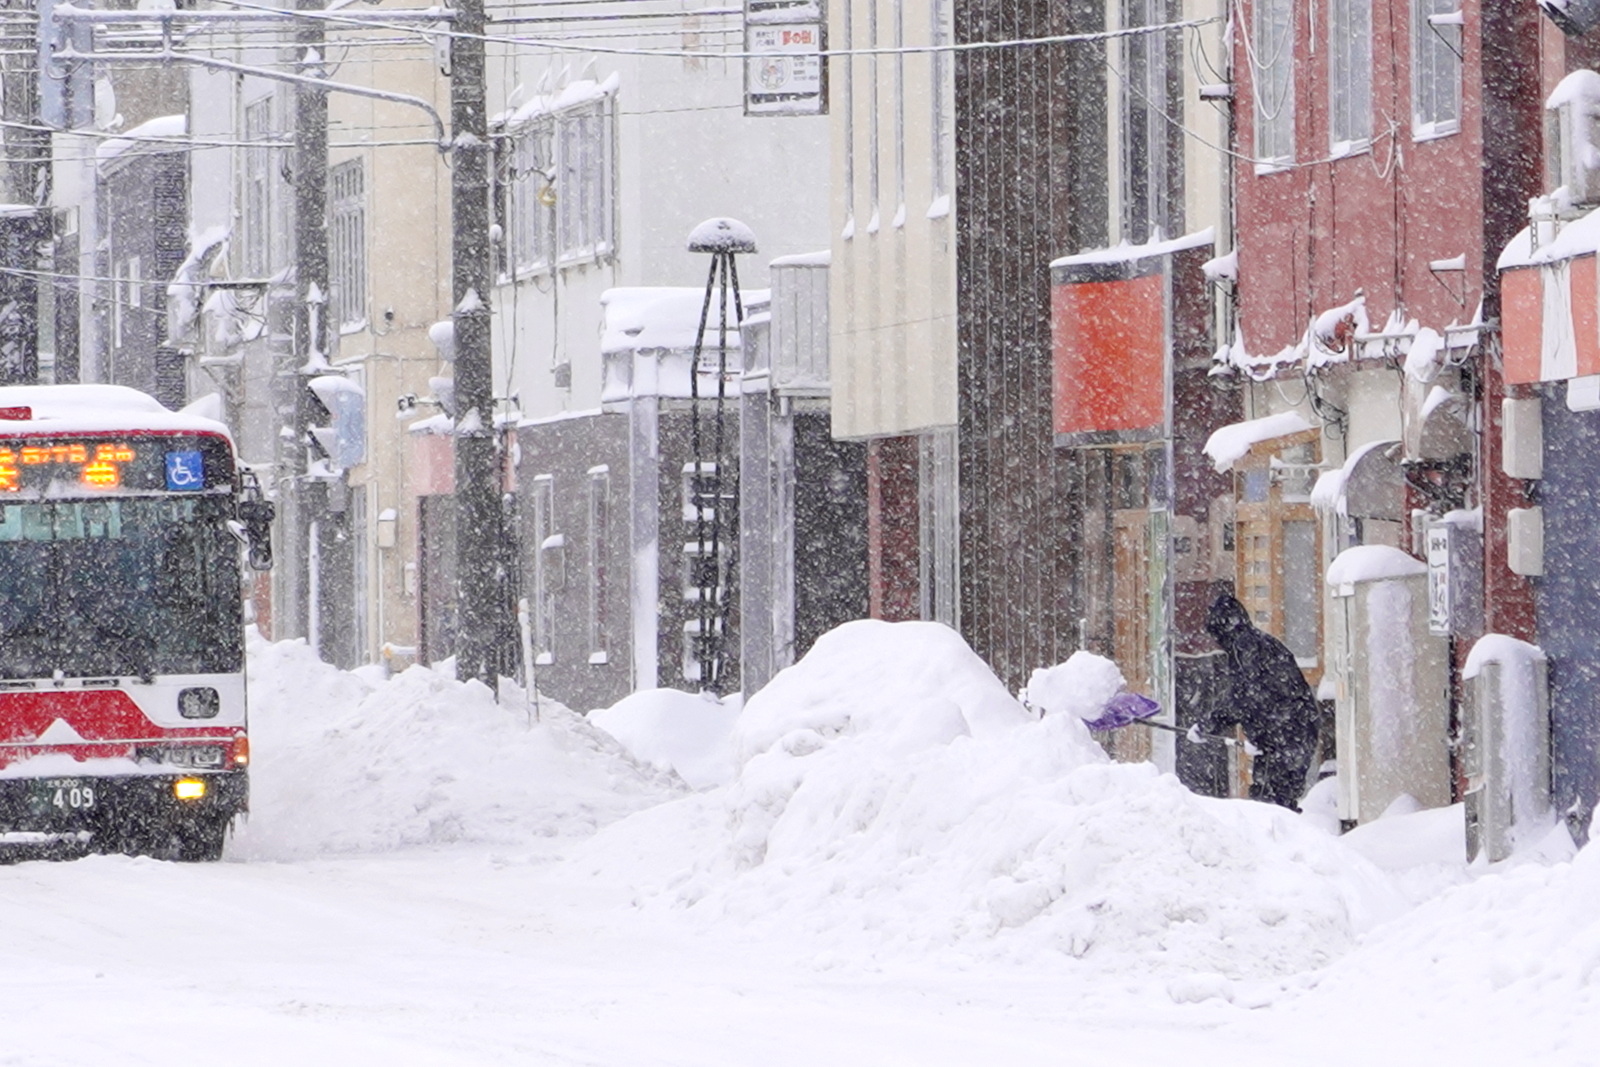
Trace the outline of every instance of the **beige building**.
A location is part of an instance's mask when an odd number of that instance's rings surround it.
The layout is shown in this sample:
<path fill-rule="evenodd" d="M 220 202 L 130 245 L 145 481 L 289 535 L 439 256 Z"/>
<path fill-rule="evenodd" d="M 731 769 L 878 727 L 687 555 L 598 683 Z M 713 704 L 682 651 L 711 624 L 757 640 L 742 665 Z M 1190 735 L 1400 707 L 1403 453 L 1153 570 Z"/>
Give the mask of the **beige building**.
<path fill-rule="evenodd" d="M 450 313 L 450 174 L 438 147 L 442 131 L 425 108 L 336 90 L 329 94 L 328 218 L 330 291 L 326 295 L 332 345 L 326 355 L 328 372 L 359 389 L 358 441 L 340 444 L 346 455 L 309 463 L 310 477 L 326 486 L 329 514 L 319 547 L 285 544 L 281 529 L 271 594 L 258 596 L 259 621 L 270 635 L 287 637 L 285 576 L 295 567 L 339 567 L 344 579 L 312 595 L 311 626 L 325 655 L 342 662 L 374 662 L 394 653 L 404 663 L 418 642 L 418 510 L 408 423 L 396 417 L 401 398 L 418 397 L 417 416 L 435 415 L 433 379 L 449 376 L 428 329 Z M 295 88 L 272 78 L 195 70 L 192 75 L 191 250 L 208 288 L 194 291 L 198 316 L 187 334 L 191 394 L 218 393 L 245 459 L 282 503 L 293 480 L 308 477 L 304 451 L 282 445 L 292 421 L 282 372 L 292 365 Z M 429 38 L 409 31 L 363 31 L 333 23 L 328 26 L 328 77 L 333 83 L 419 98 L 447 120 L 449 89 Z M 286 71 L 284 38 L 257 29 L 244 33 L 211 35 L 211 55 L 256 69 Z"/>
<path fill-rule="evenodd" d="M 421 543 L 419 498 L 432 488 L 431 477 L 417 477 L 416 435 L 407 432 L 413 419 L 397 418 L 402 398 L 420 398 L 415 413 L 425 418 L 440 412 L 427 402 L 437 391 L 430 380 L 451 374 L 429 334 L 431 325 L 449 318 L 451 310 L 451 177 L 428 115 L 417 108 L 353 95 L 330 96 L 329 237 L 332 322 L 339 338 L 334 363 L 365 391 L 367 444 L 364 462 L 349 471 L 353 529 L 360 531 L 355 560 L 355 593 L 365 618 L 367 659 L 405 663 L 419 643 L 419 559 L 424 548 L 434 552 L 445 546 Z M 354 49 L 337 72 L 341 80 L 386 91 L 421 96 L 448 119 L 450 83 L 441 77 L 433 50 L 419 42 Z"/>
<path fill-rule="evenodd" d="M 833 432 L 837 437 L 869 440 L 869 504 L 874 516 L 870 561 L 873 614 L 886 618 L 925 617 L 957 622 L 956 565 L 957 496 L 954 434 L 957 420 L 956 267 L 953 54 L 938 52 L 866 54 L 835 61 L 829 73 L 834 189 L 830 321 Z M 953 0 L 839 0 L 829 5 L 829 40 L 835 50 L 913 48 L 950 42 Z"/>

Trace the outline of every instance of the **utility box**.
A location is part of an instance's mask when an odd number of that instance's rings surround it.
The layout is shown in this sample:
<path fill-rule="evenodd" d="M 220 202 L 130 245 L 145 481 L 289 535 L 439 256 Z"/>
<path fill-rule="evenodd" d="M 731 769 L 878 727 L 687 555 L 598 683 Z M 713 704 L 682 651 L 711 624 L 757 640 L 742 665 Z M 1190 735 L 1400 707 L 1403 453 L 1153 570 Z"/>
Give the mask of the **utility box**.
<path fill-rule="evenodd" d="M 1522 479 L 1541 479 L 1543 475 L 1543 441 L 1541 401 L 1536 398 L 1503 398 L 1501 404 L 1502 452 L 1502 470 L 1510 477 Z"/>
<path fill-rule="evenodd" d="M 1512 572 L 1523 576 L 1538 577 L 1544 575 L 1544 527 L 1542 507 L 1534 507 L 1508 509 L 1505 522 L 1507 565 Z"/>
<path fill-rule="evenodd" d="M 1466 847 L 1469 860 L 1481 854 L 1492 862 L 1510 856 L 1519 840 L 1541 834 L 1552 826 L 1548 681 L 1548 665 L 1544 653 L 1537 647 L 1504 635 L 1490 634 L 1475 645 L 1463 673 L 1468 689 L 1463 715 L 1462 760 L 1466 783 Z"/>
<path fill-rule="evenodd" d="M 1350 825 L 1375 820 L 1398 798 L 1408 794 L 1426 808 L 1450 804 L 1451 786 L 1448 743 L 1449 675 L 1448 640 L 1430 633 L 1428 575 L 1422 562 L 1388 546 L 1360 546 L 1340 555 L 1328 572 L 1333 594 L 1330 633 L 1330 665 L 1334 686 L 1339 769 L 1339 817 Z M 1360 553 L 1365 566 L 1339 568 L 1348 556 Z"/>

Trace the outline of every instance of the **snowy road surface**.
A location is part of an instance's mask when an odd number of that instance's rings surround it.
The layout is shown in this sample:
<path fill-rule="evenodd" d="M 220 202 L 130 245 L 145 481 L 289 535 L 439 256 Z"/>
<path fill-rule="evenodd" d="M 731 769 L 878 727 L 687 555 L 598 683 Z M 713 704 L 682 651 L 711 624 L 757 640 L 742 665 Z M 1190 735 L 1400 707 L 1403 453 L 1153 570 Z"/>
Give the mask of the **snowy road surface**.
<path fill-rule="evenodd" d="M 635 760 L 576 716 L 548 705 L 542 722 L 426 670 L 387 680 L 333 672 L 291 645 L 253 646 L 254 813 L 221 864 L 190 866 L 114 856 L 0 867 L 0 1065 L 153 1064 L 196 1055 L 224 1064 L 879 1065 L 1600 1064 L 1600 854 L 1547 844 L 1492 870 L 1470 869 L 1455 856 L 1459 811 L 1396 815 L 1341 840 L 1304 818 L 1248 803 L 1196 799 L 1148 768 L 1107 765 L 1075 721 L 1027 719 L 958 642 L 915 626 L 855 630 L 768 687 L 734 723 L 728 784 L 699 793 Z"/>

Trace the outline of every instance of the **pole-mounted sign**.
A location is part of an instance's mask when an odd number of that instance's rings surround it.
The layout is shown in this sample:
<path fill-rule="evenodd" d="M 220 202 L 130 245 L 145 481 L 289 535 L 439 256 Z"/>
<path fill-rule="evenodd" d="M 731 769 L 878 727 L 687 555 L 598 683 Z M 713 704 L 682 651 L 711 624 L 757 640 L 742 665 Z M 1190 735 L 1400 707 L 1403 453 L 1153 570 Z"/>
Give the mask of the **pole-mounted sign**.
<path fill-rule="evenodd" d="M 827 113 L 826 68 L 822 56 L 826 34 L 823 0 L 745 0 L 745 111 L 746 115 L 809 116 Z"/>

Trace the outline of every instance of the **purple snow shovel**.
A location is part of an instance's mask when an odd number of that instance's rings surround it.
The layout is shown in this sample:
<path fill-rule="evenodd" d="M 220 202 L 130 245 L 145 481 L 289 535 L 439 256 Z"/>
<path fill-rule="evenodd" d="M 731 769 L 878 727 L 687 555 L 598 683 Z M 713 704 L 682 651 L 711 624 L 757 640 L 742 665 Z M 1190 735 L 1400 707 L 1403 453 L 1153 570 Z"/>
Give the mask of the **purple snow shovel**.
<path fill-rule="evenodd" d="M 1170 724 L 1152 721 L 1153 716 L 1160 712 L 1160 705 L 1152 699 L 1139 694 L 1124 692 L 1118 694 L 1107 703 L 1101 715 L 1094 720 L 1085 720 L 1086 727 L 1093 731 L 1107 731 L 1116 729 L 1138 722 L 1145 722 L 1148 726 L 1183 735 L 1193 743 L 1216 742 L 1231 746 L 1239 743 L 1236 739 L 1217 735 L 1200 733 L 1194 726 L 1186 731 Z M 1243 748 L 1254 756 L 1258 751 L 1246 741 Z"/>
<path fill-rule="evenodd" d="M 1151 718 L 1160 712 L 1160 705 L 1150 698 L 1136 693 L 1122 692 L 1113 697 L 1106 705 L 1100 716 L 1092 720 L 1086 720 L 1085 724 L 1091 731 L 1108 731 Z"/>

